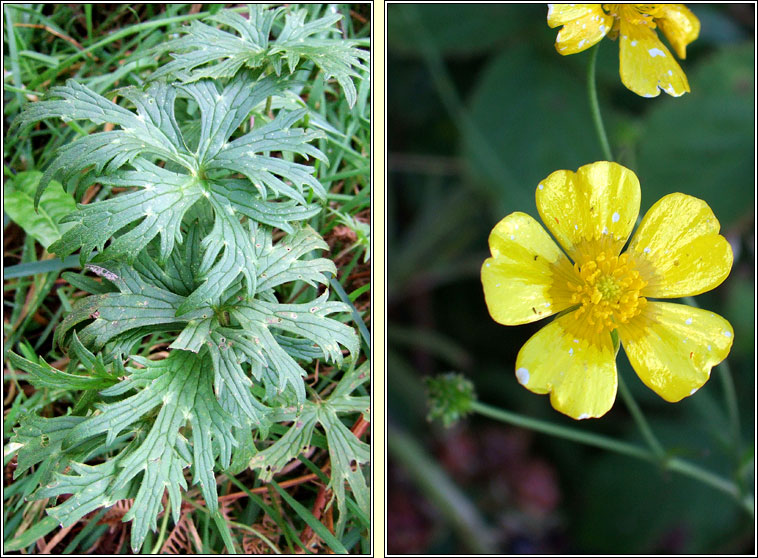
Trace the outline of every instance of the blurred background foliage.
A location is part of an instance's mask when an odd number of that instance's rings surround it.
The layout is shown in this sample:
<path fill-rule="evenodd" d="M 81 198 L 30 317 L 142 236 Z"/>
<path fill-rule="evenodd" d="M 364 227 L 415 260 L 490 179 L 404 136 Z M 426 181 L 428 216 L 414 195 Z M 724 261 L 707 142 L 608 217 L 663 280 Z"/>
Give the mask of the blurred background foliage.
<path fill-rule="evenodd" d="M 547 27 L 545 5 L 392 5 L 387 8 L 388 42 L 388 356 L 388 549 L 390 553 L 496 552 L 501 553 L 717 553 L 754 552 L 753 520 L 728 497 L 685 477 L 661 472 L 656 466 L 473 416 L 448 429 L 426 420 L 428 410 L 423 378 L 450 371 L 463 372 L 474 384 L 481 401 L 527 415 L 577 427 L 575 422 L 551 409 L 548 398 L 532 394 L 517 384 L 513 369 L 518 350 L 545 322 L 510 328 L 498 325 L 487 314 L 479 278 L 480 265 L 488 255 L 487 238 L 492 227 L 509 212 L 523 211 L 537 217 L 533 193 L 538 182 L 557 169 L 573 169 L 603 158 L 590 116 L 586 87 L 587 52 L 562 58 L 553 47 L 557 30 Z M 699 39 L 688 47 L 687 59 L 681 62 L 693 91 L 681 97 L 640 98 L 620 84 L 618 44 L 604 39 L 598 52 L 597 75 L 601 108 L 616 159 L 637 173 L 642 187 L 642 214 L 663 195 L 678 191 L 702 198 L 712 207 L 736 255 L 731 275 L 719 288 L 697 297 L 697 303 L 730 319 L 736 334 L 729 360 L 737 390 L 742 430 L 739 442 L 730 437 L 722 386 L 715 371 L 706 387 L 677 405 L 668 404 L 642 385 L 621 350 L 617 367 L 666 448 L 753 491 L 754 473 L 755 345 L 754 4 L 691 5 L 703 25 Z M 583 429 L 643 443 L 621 398 L 603 419 L 577 424 Z"/>

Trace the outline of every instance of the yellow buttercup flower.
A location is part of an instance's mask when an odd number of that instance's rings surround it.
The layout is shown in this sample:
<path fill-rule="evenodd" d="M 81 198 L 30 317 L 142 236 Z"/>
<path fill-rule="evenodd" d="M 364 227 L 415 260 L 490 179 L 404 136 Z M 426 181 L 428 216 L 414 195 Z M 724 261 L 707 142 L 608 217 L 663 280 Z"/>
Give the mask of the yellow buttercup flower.
<path fill-rule="evenodd" d="M 715 288 L 729 275 L 733 258 L 730 244 L 719 233 L 720 224 L 705 201 L 678 192 L 663 197 L 647 212 L 624 254 L 620 254 L 637 220 L 640 204 L 640 183 L 633 172 L 617 163 L 602 161 L 580 167 L 577 172 L 558 170 L 538 184 L 535 200 L 541 219 L 564 250 L 565 254 L 536 220 L 523 212 L 511 213 L 496 225 L 488 239 L 492 256 L 484 262 L 481 275 L 487 307 L 494 320 L 505 325 L 524 324 L 562 313 L 525 342 L 516 359 L 516 379 L 533 393 L 550 394 L 553 408 L 575 419 L 603 416 L 612 406 L 618 389 L 613 336 L 614 329 L 639 379 L 664 399 L 673 403 L 694 393 L 708 380 L 711 368 L 728 356 L 733 340 L 733 329 L 727 320 L 709 311 L 680 304 L 652 300 L 696 295 Z"/>
<path fill-rule="evenodd" d="M 620 73 L 622 81 L 627 88 L 643 97 L 657 97 L 661 89 L 674 97 L 690 91 L 686 75 L 664 44 L 658 39 L 655 29 L 660 28 L 680 59 L 684 59 L 686 55 L 686 46 L 699 36 L 700 23 L 696 16 L 682 4 L 549 4 L 548 24 L 551 28 L 563 26 L 558 34 L 555 46 L 560 55 L 568 55 L 583 51 L 598 43 L 605 36 L 614 39 L 620 35 Z"/>

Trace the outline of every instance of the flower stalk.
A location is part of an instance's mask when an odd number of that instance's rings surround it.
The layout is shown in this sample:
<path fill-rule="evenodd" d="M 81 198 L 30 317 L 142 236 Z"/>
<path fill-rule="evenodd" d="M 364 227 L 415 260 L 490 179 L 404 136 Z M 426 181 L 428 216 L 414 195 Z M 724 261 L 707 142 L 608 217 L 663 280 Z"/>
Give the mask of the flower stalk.
<path fill-rule="evenodd" d="M 594 48 L 590 49 L 590 54 L 588 68 L 587 86 L 591 113 L 596 132 L 602 148 L 604 158 L 608 161 L 614 161 L 612 153 L 603 122 L 598 101 L 595 74 L 595 70 L 597 55 L 599 48 L 597 44 Z"/>
<path fill-rule="evenodd" d="M 592 446 L 653 463 L 658 463 L 663 469 L 691 477 L 734 498 L 742 508 L 754 517 L 753 497 L 744 497 L 737 484 L 688 461 L 675 457 L 664 457 L 662 461 L 654 451 L 631 443 L 620 441 L 604 435 L 584 431 L 579 428 L 555 424 L 551 422 L 524 416 L 498 408 L 476 401 L 472 405 L 471 410 L 482 415 L 505 423 Z"/>

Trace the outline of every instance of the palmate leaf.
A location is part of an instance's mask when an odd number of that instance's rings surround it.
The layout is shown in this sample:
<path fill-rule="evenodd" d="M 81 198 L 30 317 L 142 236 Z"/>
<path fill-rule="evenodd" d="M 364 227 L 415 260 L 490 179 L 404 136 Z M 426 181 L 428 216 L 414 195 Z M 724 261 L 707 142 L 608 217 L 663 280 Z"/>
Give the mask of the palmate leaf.
<path fill-rule="evenodd" d="M 290 388 L 299 402 L 305 399 L 302 362 L 321 357 L 338 364 L 342 362 L 342 346 L 355 356 L 358 349 L 358 339 L 353 328 L 329 317 L 335 313 L 345 313 L 350 309 L 341 302 L 329 301 L 326 293 L 310 303 L 283 304 L 276 301 L 272 288 L 291 281 L 303 281 L 313 285 L 329 283 L 325 273 L 335 273 L 334 263 L 322 258 L 304 259 L 311 252 L 328 248 L 313 228 L 304 227 L 273 245 L 270 229 L 252 224 L 247 231 L 247 237 L 252 244 L 250 255 L 258 262 L 252 279 L 258 286 L 258 293 L 266 299 L 248 298 L 244 290 L 232 288 L 220 296 L 221 301 L 218 306 L 202 305 L 186 314 L 179 311 L 198 290 L 191 286 L 203 276 L 203 262 L 197 266 L 198 278 L 186 278 L 181 275 L 195 266 L 186 262 L 182 253 L 192 255 L 195 251 L 185 248 L 176 251 L 165 267 L 161 267 L 144 252 L 131 267 L 123 262 L 88 267 L 118 288 L 118 292 L 103 292 L 78 300 L 55 332 L 55 342 L 64 347 L 70 330 L 84 322 L 92 320 L 76 332 L 83 344 L 99 350 L 109 346 L 122 350 L 121 339 L 135 340 L 149 332 L 148 327 L 179 334 L 170 347 L 196 352 L 209 350 L 215 375 L 215 386 L 218 393 L 228 393 L 241 412 L 254 425 L 265 427 L 261 405 L 250 398 L 250 378 L 240 365 L 249 362 L 253 376 L 265 384 L 268 400 Z M 200 243 L 198 235 L 191 235 L 195 242 Z"/>
<path fill-rule="evenodd" d="M 341 511 L 345 509 L 345 492 L 344 483 L 347 482 L 361 510 L 368 514 L 370 505 L 370 494 L 360 465 L 370 460 L 370 447 L 359 439 L 343 424 L 338 415 L 359 412 L 368 415 L 371 399 L 367 396 L 356 396 L 350 395 L 356 388 L 369 379 L 370 362 L 366 361 L 360 367 L 354 368 L 344 375 L 328 399 L 321 402 L 306 401 L 289 430 L 278 440 L 266 449 L 255 455 L 250 461 L 249 466 L 254 469 L 261 469 L 260 478 L 265 482 L 269 481 L 274 474 L 302 452 L 306 451 L 317 423 L 321 424 L 326 434 L 332 473 L 328 487 L 333 490 Z"/>
<path fill-rule="evenodd" d="M 198 202 L 210 205 L 216 226 L 205 241 L 205 282 L 181 311 L 212 301 L 240 275 L 246 277 L 249 296 L 255 291 L 253 251 L 238 221 L 241 216 L 292 231 L 291 221 L 306 219 L 319 211 L 317 206 L 307 206 L 304 195 L 307 188 L 321 198 L 326 192 L 312 174 L 312 167 L 274 156 L 279 153 L 326 159 L 310 142 L 324 134 L 293 127 L 305 111 L 280 111 L 276 118 L 231 141 L 232 136 L 254 108 L 281 88 L 277 79 L 266 77 L 256 82 L 244 71 L 221 90 L 208 80 L 178 86 L 155 81 L 146 91 L 131 87 L 121 91 L 137 108 L 136 115 L 71 80 L 64 86 L 51 89 L 50 96 L 62 98 L 33 103 L 13 123 L 22 128 L 44 118 L 88 119 L 96 123 L 116 123 L 123 129 L 91 134 L 64 146 L 39 182 L 37 201 L 52 177 L 58 175 L 69 189 L 94 182 L 133 190 L 110 199 L 83 206 L 63 221 L 75 224 L 49 249 L 63 257 L 80 248 L 83 263 L 95 248 L 100 251 L 100 260 L 125 258 L 132 262 L 151 239 L 160 236 L 160 260 L 165 262 L 182 237 L 181 226 L 185 214 Z M 200 109 L 200 134 L 197 146 L 191 149 L 175 122 L 174 106 L 178 93 L 191 97 Z M 237 173 L 244 174 L 248 182 L 228 176 Z M 270 201 L 270 195 L 292 201 Z M 167 169 L 157 165 L 158 160 L 167 163 Z"/>
<path fill-rule="evenodd" d="M 237 34 L 230 33 L 194 20 L 184 31 L 183 37 L 169 41 L 156 48 L 156 52 L 170 52 L 173 60 L 153 73 L 152 79 L 173 75 L 187 84 L 205 78 L 233 78 L 242 68 L 259 68 L 269 65 L 277 75 L 281 75 L 285 63 L 290 75 L 296 70 L 301 60 L 310 61 L 323 71 L 325 79 L 335 77 L 342 88 L 350 107 L 355 104 L 357 96 L 353 78 L 360 77 L 358 70 L 369 70 L 363 63 L 369 59 L 369 52 L 356 48 L 355 42 L 341 38 L 327 38 L 331 34 L 340 33 L 335 25 L 342 17 L 339 13 L 308 21 L 308 9 L 269 8 L 262 5 L 250 5 L 247 19 L 232 11 L 225 10 L 207 18 L 208 21 L 231 27 Z M 284 13 L 285 23 L 274 39 L 270 38 L 274 31 L 274 22 Z"/>
<path fill-rule="evenodd" d="M 230 430 L 241 424 L 220 407 L 213 390 L 208 357 L 184 351 L 172 351 L 166 360 L 155 362 L 138 357 L 131 358 L 145 368 L 127 368 L 129 378 L 101 393 L 107 396 L 118 396 L 137 388 L 138 392 L 118 402 L 99 405 L 99 413 L 86 418 L 80 416 L 66 431 L 63 450 L 71 452 L 105 434 L 105 446 L 111 446 L 123 430 L 133 427 L 132 440 L 113 458 L 103 464 L 94 466 L 71 462 L 74 474 L 56 474 L 56 481 L 39 492 L 39 497 L 49 497 L 61 494 L 73 494 L 65 503 L 51 509 L 50 513 L 64 525 L 70 525 L 92 510 L 113 504 L 117 499 L 133 496 L 136 500 L 124 520 L 133 520 L 131 546 L 136 549 L 140 547 L 149 529 L 156 530 L 156 518 L 162 507 L 160 502 L 167 489 L 174 521 L 178 521 L 181 504 L 180 488 L 188 488 L 182 471 L 192 462 L 195 483 L 199 484 L 210 512 L 217 511 L 217 497 L 213 470 L 217 460 L 222 468 L 228 467 L 231 460 L 231 448 L 237 443 Z M 146 435 L 141 434 L 145 417 L 156 408 L 160 408 Z M 191 445 L 185 437 L 187 426 L 191 426 Z M 131 482 L 141 473 L 142 477 L 138 483 Z"/>

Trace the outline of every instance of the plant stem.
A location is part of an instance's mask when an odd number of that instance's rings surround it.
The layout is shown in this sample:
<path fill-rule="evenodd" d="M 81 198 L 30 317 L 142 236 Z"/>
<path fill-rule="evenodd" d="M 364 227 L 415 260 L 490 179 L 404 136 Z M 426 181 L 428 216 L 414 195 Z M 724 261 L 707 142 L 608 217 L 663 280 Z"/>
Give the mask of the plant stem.
<path fill-rule="evenodd" d="M 461 542 L 476 554 L 496 554 L 493 532 L 481 517 L 478 510 L 448 477 L 435 461 L 428 456 L 422 447 L 406 433 L 397 427 L 389 424 L 387 428 L 387 441 L 389 453 L 407 471 L 429 499 L 448 520 L 460 537 Z"/>
<path fill-rule="evenodd" d="M 527 428 L 562 438 L 598 447 L 654 463 L 659 463 L 663 469 L 679 473 L 688 476 L 731 496 L 754 518 L 753 496 L 743 496 L 736 484 L 697 465 L 678 458 L 669 458 L 662 460 L 653 452 L 638 445 L 620 441 L 606 436 L 584 431 L 574 427 L 568 427 L 541 420 L 523 416 L 519 414 L 496 408 L 480 402 L 475 402 L 471 405 L 473 411 L 497 420 L 521 427 Z"/>
<path fill-rule="evenodd" d="M 588 72 L 587 85 L 591 112 L 596 131 L 602 147 L 603 154 L 607 161 L 614 161 L 613 157 L 601 115 L 597 95 L 595 75 L 595 69 L 597 54 L 599 48 L 599 44 L 590 49 L 590 58 L 588 68 Z"/>
<path fill-rule="evenodd" d="M 607 436 L 584 431 L 577 428 L 560 425 L 549 422 L 520 415 L 516 413 L 493 407 L 477 401 L 473 403 L 472 410 L 488 417 L 515 425 L 558 437 L 590 445 L 618 453 L 653 462 L 657 461 L 656 456 L 648 450 L 635 444 L 619 441 Z"/>
<path fill-rule="evenodd" d="M 621 375 L 618 375 L 619 390 L 623 399 L 647 443 L 654 454 L 660 459 L 664 458 L 666 452 L 652 431 L 644 415 L 637 404 Z"/>

